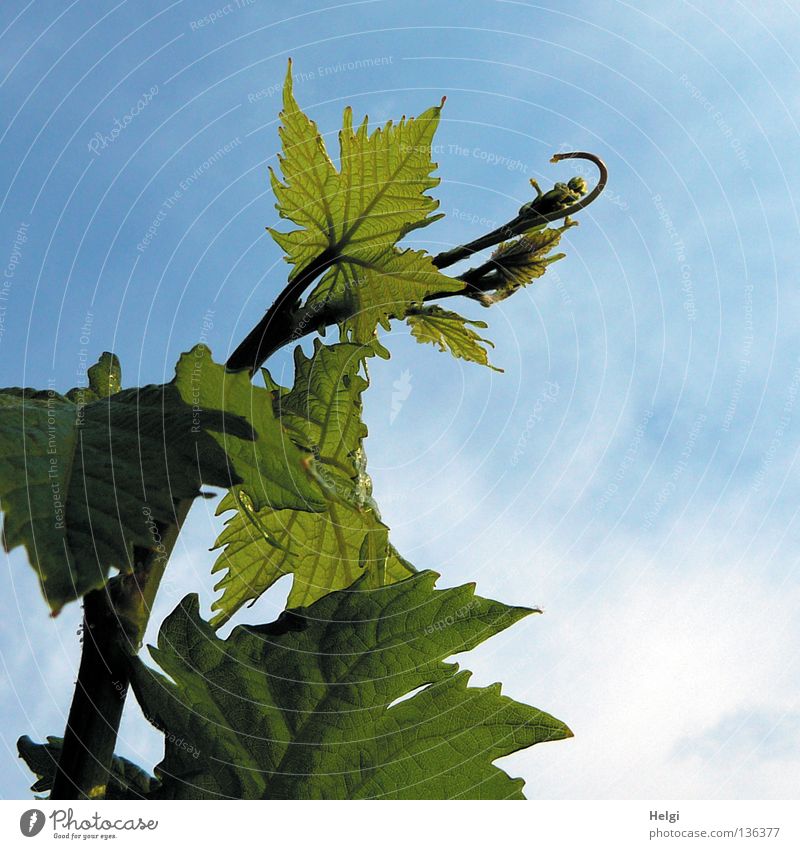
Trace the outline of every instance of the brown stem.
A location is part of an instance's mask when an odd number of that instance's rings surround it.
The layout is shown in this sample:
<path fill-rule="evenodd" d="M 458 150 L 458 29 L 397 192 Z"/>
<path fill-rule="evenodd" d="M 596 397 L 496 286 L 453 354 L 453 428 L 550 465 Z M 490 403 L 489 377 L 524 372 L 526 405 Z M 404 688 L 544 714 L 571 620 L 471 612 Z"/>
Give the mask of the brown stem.
<path fill-rule="evenodd" d="M 64 737 L 64 743 L 50 796 L 51 800 L 103 798 L 128 686 L 128 664 L 118 621 L 105 589 L 88 593 L 84 599 L 83 645 L 78 676 Z"/>
<path fill-rule="evenodd" d="M 129 682 L 129 658 L 137 652 L 147 626 L 154 598 L 169 557 L 192 502 L 187 500 L 177 503 L 173 524 L 159 528 L 162 546 L 158 550 L 136 549 L 134 556 L 139 565 L 133 571 L 110 580 L 104 588 L 90 592 L 84 598 L 83 645 L 78 676 L 65 732 L 63 745 L 50 796 L 51 800 L 95 799 L 104 798 Z"/>
<path fill-rule="evenodd" d="M 229 369 L 236 370 L 247 368 L 252 375 L 264 361 L 276 350 L 275 339 L 284 339 L 292 330 L 294 312 L 300 298 L 307 287 L 335 261 L 337 254 L 333 249 L 325 250 L 295 278 L 289 284 L 281 293 L 258 324 L 250 332 L 230 356 L 226 364 Z"/>

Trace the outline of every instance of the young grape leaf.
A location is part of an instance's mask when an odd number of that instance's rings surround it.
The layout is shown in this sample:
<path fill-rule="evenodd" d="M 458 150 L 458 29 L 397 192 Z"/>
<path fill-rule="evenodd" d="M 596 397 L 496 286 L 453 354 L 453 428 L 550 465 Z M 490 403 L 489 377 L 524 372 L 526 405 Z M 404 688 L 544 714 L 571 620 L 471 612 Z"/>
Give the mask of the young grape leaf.
<path fill-rule="evenodd" d="M 61 755 L 63 743 L 62 738 L 47 736 L 47 743 L 34 743 L 29 736 L 24 736 L 19 739 L 17 744 L 19 756 L 39 779 L 30 788 L 35 793 L 48 793 L 52 788 L 57 764 Z M 104 799 L 126 800 L 146 798 L 156 791 L 157 781 L 139 766 L 124 758 L 115 755 L 112 762 L 109 778 Z"/>
<path fill-rule="evenodd" d="M 314 473 L 326 498 L 325 510 L 317 513 L 295 510 L 255 509 L 247 498 L 230 494 L 221 501 L 217 513 L 235 510 L 213 547 L 223 549 L 212 570 L 226 573 L 214 588 L 223 594 L 211 607 L 218 612 L 211 623 L 219 627 L 246 603 L 256 599 L 286 573 L 294 576 L 288 602 L 289 607 L 309 604 L 330 591 L 347 587 L 368 570 L 379 584 L 406 577 L 414 570 L 388 550 L 388 529 L 382 524 L 371 497 L 371 484 L 363 468 L 363 440 L 367 432 L 361 418 L 362 405 L 361 396 L 369 384 L 362 372 L 373 348 L 347 343 L 326 346 L 315 340 L 313 357 L 306 357 L 301 348 L 295 349 L 295 379 L 291 391 L 277 385 L 267 371 L 264 377 L 275 398 L 274 410 L 297 444 L 316 457 Z"/>
<path fill-rule="evenodd" d="M 153 548 L 153 522 L 169 524 L 175 517 L 175 502 L 200 496 L 200 484 L 229 487 L 242 484 L 256 507 L 320 509 L 323 505 L 319 490 L 306 471 L 309 458 L 290 441 L 272 411 L 270 393 L 253 387 L 245 373 L 232 374 L 213 362 L 207 348 L 199 346 L 180 357 L 172 383 L 119 391 L 118 363 L 112 355 L 105 354 L 92 374 L 82 402 L 79 388 L 64 396 L 51 389 L 42 392 L 16 388 L 0 390 L 0 501 L 4 515 L 3 538 L 7 552 L 23 544 L 54 614 L 67 602 L 104 583 L 112 567 L 128 572 L 132 567 L 133 547 Z"/>
<path fill-rule="evenodd" d="M 413 229 L 425 226 L 443 216 L 431 214 L 439 204 L 425 193 L 440 181 L 430 176 L 436 165 L 431 159 L 431 146 L 442 106 L 430 108 L 416 118 L 403 119 L 396 125 L 391 122 L 369 134 L 366 118 L 354 131 L 351 108 L 346 108 L 340 135 L 340 171 L 332 164 L 317 126 L 302 112 L 293 95 L 291 62 L 284 85 L 281 136 L 283 152 L 279 158 L 282 180 L 270 171 L 279 214 L 301 228 L 287 233 L 269 229 L 293 266 L 290 281 L 323 255 L 329 258 L 328 269 L 308 298 L 307 305 L 335 303 L 355 317 L 345 323 L 346 332 L 355 342 L 368 342 L 378 323 L 386 326 L 390 317 L 402 317 L 410 304 L 421 303 L 427 293 L 462 289 L 464 284 L 440 273 L 425 251 L 399 250 L 394 244 Z"/>
<path fill-rule="evenodd" d="M 420 343 L 428 343 L 438 346 L 441 352 L 448 351 L 455 357 L 487 366 L 496 371 L 503 371 L 491 365 L 488 360 L 488 352 L 484 346 L 495 346 L 488 340 L 483 338 L 471 328 L 486 329 L 486 322 L 469 320 L 454 312 L 445 310 L 438 306 L 432 305 L 412 311 L 406 318 L 412 334 Z"/>
<path fill-rule="evenodd" d="M 314 339 L 312 356 L 307 357 L 299 345 L 294 352 L 294 381 L 291 389 L 280 387 L 267 370 L 263 370 L 264 380 L 274 399 L 273 408 L 283 425 L 300 445 L 313 452 L 317 459 L 337 469 L 348 477 L 355 477 L 358 471 L 356 455 L 368 431 L 362 420 L 362 396 L 369 384 L 366 374 L 366 360 L 374 354 L 372 346 L 342 343 L 325 346 L 319 339 Z"/>
<path fill-rule="evenodd" d="M 520 288 L 543 276 L 550 264 L 564 258 L 564 253 L 550 255 L 551 251 L 558 246 L 563 232 L 578 223 L 567 219 L 561 228 L 534 228 L 515 240 L 501 243 L 492 254 L 493 276 L 497 279 L 496 294 L 486 295 L 480 299 L 485 305 L 504 299 Z"/>
<path fill-rule="evenodd" d="M 199 617 L 197 596 L 187 596 L 164 622 L 153 655 L 164 675 L 135 660 L 131 685 L 145 714 L 165 735 L 165 757 L 156 768 L 160 798 L 387 799 L 522 798 L 522 779 L 512 779 L 492 761 L 535 743 L 571 737 L 570 729 L 553 717 L 502 695 L 498 683 L 484 688 L 468 687 L 470 674 L 443 659 L 472 648 L 532 612 L 475 596 L 473 585 L 434 591 L 436 573 L 422 572 L 403 581 L 370 591 L 361 580 L 347 590 L 330 593 L 309 607 L 286 612 L 272 625 L 236 628 L 224 641 Z"/>

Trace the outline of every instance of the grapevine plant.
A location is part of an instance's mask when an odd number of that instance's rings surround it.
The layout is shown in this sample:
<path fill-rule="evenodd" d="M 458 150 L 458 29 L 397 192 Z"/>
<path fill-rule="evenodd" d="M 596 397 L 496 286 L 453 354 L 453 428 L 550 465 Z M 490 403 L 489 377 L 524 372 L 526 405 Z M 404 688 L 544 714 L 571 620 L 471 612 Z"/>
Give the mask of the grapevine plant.
<path fill-rule="evenodd" d="M 417 116 L 370 131 L 366 119 L 356 127 L 349 107 L 344 113 L 338 170 L 328 155 L 321 134 L 293 98 L 291 62 L 282 95 L 280 173 L 269 173 L 279 212 L 295 229 L 270 231 L 291 267 L 285 289 L 224 365 L 202 344 L 181 355 L 170 383 L 123 389 L 119 359 L 105 352 L 88 372 L 88 385 L 65 393 L 13 388 L 0 391 L 0 498 L 6 551 L 23 545 L 53 614 L 82 598 L 84 623 L 78 678 L 64 736 L 38 743 L 21 737 L 18 752 L 37 777 L 32 789 L 55 800 L 83 798 L 523 798 L 522 783 L 494 765 L 496 759 L 534 744 L 572 736 L 564 722 L 501 694 L 500 685 L 470 687 L 470 673 L 444 660 L 474 647 L 534 611 L 480 598 L 472 584 L 437 590 L 437 573 L 418 570 L 395 549 L 375 503 L 365 465 L 362 402 L 371 357 L 389 357 L 377 334 L 404 320 L 416 339 L 469 361 L 489 366 L 485 322 L 469 320 L 438 303 L 459 295 L 490 307 L 544 274 L 573 215 L 597 197 L 607 180 L 604 164 L 590 153 L 560 153 L 552 159 L 583 158 L 596 163 L 601 177 L 591 194 L 581 176 L 541 192 L 502 227 L 439 255 L 399 246 L 406 235 L 442 217 L 428 191 L 438 184 L 430 151 L 444 101 Z M 217 511 L 228 519 L 215 545 L 218 596 L 206 621 L 195 594 L 187 595 L 161 625 L 151 667 L 138 657 L 153 602 L 186 514 L 204 485 L 226 489 Z M 114 753 L 120 718 L 129 688 L 153 726 L 165 735 L 165 754 L 152 775 Z M 273 623 L 237 627 L 224 639 L 218 629 L 287 573 L 293 577 L 285 611 Z M 262 366 L 272 353 L 294 343 L 294 383 L 283 387 Z M 444 270 L 493 246 L 492 256 L 455 277 Z M 336 326 L 337 341 L 327 341 L 325 329 Z M 295 343 L 314 334 L 310 350 Z"/>

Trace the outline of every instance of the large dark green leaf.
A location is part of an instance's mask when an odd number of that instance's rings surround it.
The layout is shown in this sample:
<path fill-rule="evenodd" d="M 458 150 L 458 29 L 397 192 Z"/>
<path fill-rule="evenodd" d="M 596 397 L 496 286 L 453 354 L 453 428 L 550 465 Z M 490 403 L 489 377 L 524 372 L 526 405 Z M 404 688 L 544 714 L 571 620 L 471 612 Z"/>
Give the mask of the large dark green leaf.
<path fill-rule="evenodd" d="M 503 696 L 497 684 L 483 688 L 468 687 L 469 674 L 444 659 L 470 649 L 532 612 L 474 596 L 474 585 L 434 591 L 435 573 L 423 572 L 397 583 L 368 591 L 363 579 L 348 590 L 331 593 L 308 607 L 286 612 L 272 626 L 238 627 L 223 641 L 199 615 L 197 597 L 189 595 L 163 623 L 154 657 L 164 675 L 136 660 L 132 687 L 147 717 L 166 734 L 165 758 L 155 770 L 161 782 L 160 796 L 168 798 L 522 798 L 522 780 L 511 778 L 491 762 L 534 743 L 570 737 L 569 728 L 549 715 Z"/>
<path fill-rule="evenodd" d="M 125 571 L 132 567 L 133 546 L 154 547 L 154 523 L 169 524 L 175 517 L 175 502 L 199 496 L 201 484 L 228 487 L 243 485 L 256 507 L 319 509 L 322 505 L 319 487 L 309 476 L 308 457 L 290 442 L 272 410 L 270 393 L 253 387 L 245 373 L 232 374 L 213 362 L 207 348 L 201 345 L 180 357 L 173 382 L 119 391 L 119 369 L 115 358 L 106 354 L 90 376 L 90 386 L 62 395 L 53 390 L 0 389 L 0 500 L 4 514 L 3 534 L 6 551 L 24 544 L 51 608 L 56 612 L 67 602 L 104 583 L 112 567 Z"/>

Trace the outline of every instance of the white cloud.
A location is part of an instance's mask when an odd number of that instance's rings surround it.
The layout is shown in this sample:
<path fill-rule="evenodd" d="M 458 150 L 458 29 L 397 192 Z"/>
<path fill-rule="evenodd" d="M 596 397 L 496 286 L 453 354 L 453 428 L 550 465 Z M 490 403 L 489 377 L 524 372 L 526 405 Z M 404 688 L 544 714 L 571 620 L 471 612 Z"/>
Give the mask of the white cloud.
<path fill-rule="evenodd" d="M 475 669 L 480 682 L 503 680 L 507 694 L 527 701 L 567 722 L 576 734 L 574 740 L 537 747 L 506 760 L 505 768 L 528 779 L 528 796 L 550 798 L 792 798 L 800 777 L 797 712 L 800 669 L 795 661 L 800 625 L 794 614 L 800 595 L 796 586 L 776 583 L 757 558 L 743 565 L 722 555 L 711 561 L 705 556 L 714 546 L 716 527 L 695 540 L 689 535 L 666 546 L 669 556 L 651 557 L 656 548 L 638 548 L 614 561 L 598 558 L 590 571 L 553 550 L 538 552 L 527 559 L 495 554 L 506 567 L 506 579 L 497 582 L 495 569 L 478 582 L 478 591 L 512 603 L 541 603 L 546 615 L 526 620 L 504 635 L 499 652 L 489 644 L 464 664 Z M 537 543 L 532 535 L 514 541 L 513 550 L 534 552 Z M 483 549 L 502 548 L 503 531 L 497 528 Z M 492 584 L 506 584 L 500 594 Z"/>

